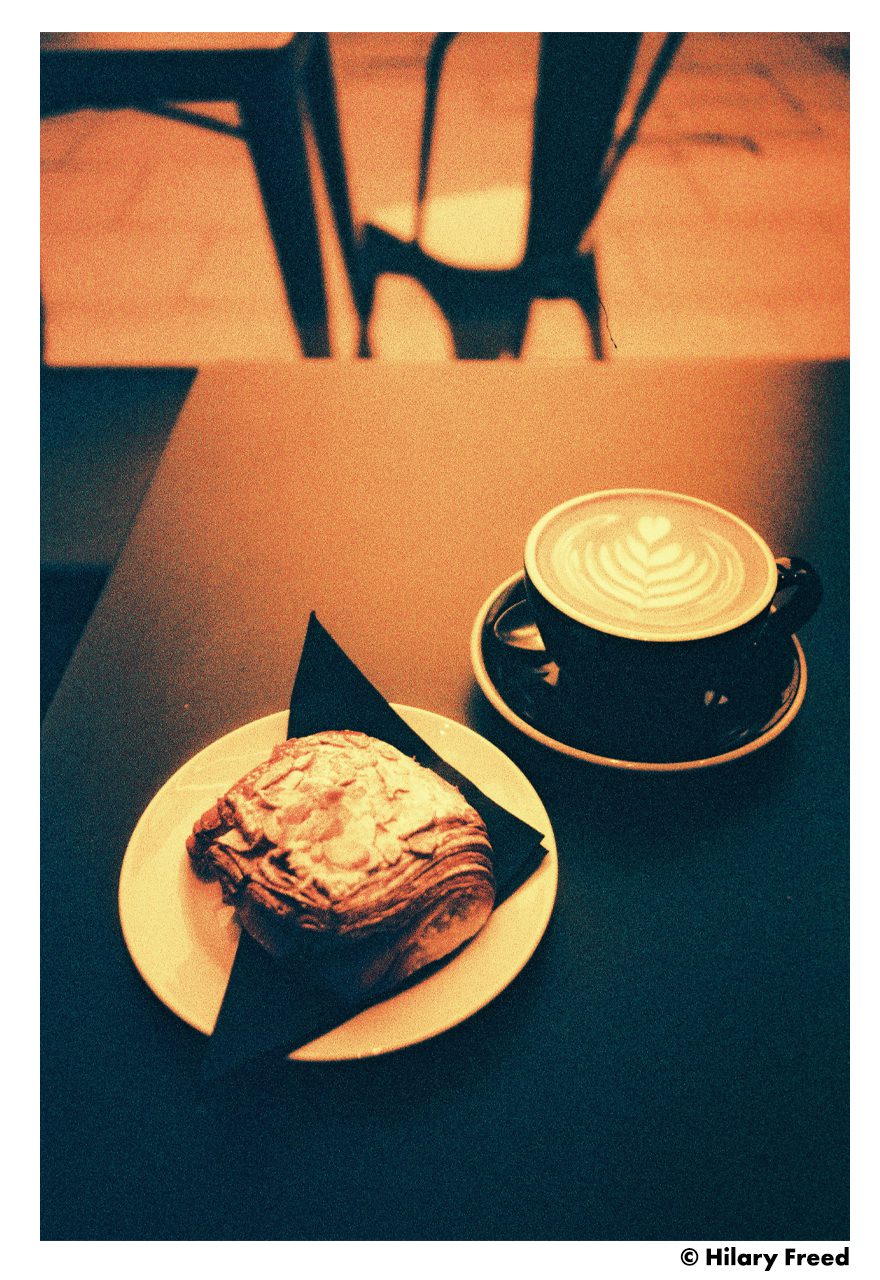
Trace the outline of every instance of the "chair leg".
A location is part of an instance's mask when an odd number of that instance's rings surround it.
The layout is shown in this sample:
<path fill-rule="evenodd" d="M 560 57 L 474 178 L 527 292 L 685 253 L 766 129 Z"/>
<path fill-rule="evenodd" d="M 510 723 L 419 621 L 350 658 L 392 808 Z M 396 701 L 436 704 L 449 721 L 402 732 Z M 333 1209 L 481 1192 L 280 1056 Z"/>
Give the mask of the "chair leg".
<path fill-rule="evenodd" d="M 367 223 L 362 230 L 359 253 L 358 272 L 360 292 L 360 311 L 361 327 L 359 355 L 366 358 L 372 355 L 369 342 L 368 329 L 374 306 L 376 287 L 379 277 L 386 273 L 421 279 L 420 270 L 426 258 L 413 242 L 401 240 L 383 228 Z"/>
<path fill-rule="evenodd" d="M 292 59 L 280 58 L 269 76 L 239 102 L 245 134 L 251 152 L 293 319 L 299 332 L 303 353 L 308 357 L 330 357 L 328 312 L 319 236 L 303 130 L 298 75 Z"/>
<path fill-rule="evenodd" d="M 504 355 L 520 358 L 527 325 L 531 299 L 512 289 L 504 289 L 502 296 L 491 297 L 497 291 L 490 285 L 487 290 L 484 282 L 478 280 L 471 295 L 457 304 L 453 293 L 447 293 L 441 288 L 432 291 L 450 326 L 457 358 L 492 360 Z M 482 298 L 479 284 L 483 284 Z"/>
<path fill-rule="evenodd" d="M 455 316 L 447 316 L 453 339 L 457 360 L 495 360 L 504 354 L 520 358 L 528 316 L 528 305 L 521 314 L 487 315 L 476 322 L 472 314 L 466 320 L 457 323 Z"/>
<path fill-rule="evenodd" d="M 366 293 L 362 277 L 361 256 L 351 203 L 345 157 L 340 130 L 335 83 L 327 33 L 312 33 L 304 74 L 305 95 L 342 252 L 355 304 L 362 326 L 366 324 Z"/>
<path fill-rule="evenodd" d="M 594 354 L 597 360 L 607 359 L 608 351 L 606 340 L 606 324 L 604 308 L 600 293 L 595 254 L 591 251 L 576 257 L 572 265 L 568 294 L 583 311 L 590 333 Z"/>

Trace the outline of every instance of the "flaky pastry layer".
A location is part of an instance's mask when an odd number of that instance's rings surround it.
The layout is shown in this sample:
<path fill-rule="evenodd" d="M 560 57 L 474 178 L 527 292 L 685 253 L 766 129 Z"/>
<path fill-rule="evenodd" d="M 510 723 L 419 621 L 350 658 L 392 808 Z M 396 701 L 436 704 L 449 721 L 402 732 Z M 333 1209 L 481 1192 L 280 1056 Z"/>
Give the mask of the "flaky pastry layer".
<path fill-rule="evenodd" d="M 243 927 L 274 954 L 283 955 L 309 943 L 341 976 L 341 985 L 365 989 L 398 981 L 458 947 L 480 929 L 491 912 L 495 895 L 490 843 L 483 820 L 455 787 L 386 743 L 354 731 L 327 731 L 280 744 L 268 759 L 244 776 L 197 822 L 187 845 L 193 869 L 200 878 L 219 881 L 224 900 L 232 904 Z"/>

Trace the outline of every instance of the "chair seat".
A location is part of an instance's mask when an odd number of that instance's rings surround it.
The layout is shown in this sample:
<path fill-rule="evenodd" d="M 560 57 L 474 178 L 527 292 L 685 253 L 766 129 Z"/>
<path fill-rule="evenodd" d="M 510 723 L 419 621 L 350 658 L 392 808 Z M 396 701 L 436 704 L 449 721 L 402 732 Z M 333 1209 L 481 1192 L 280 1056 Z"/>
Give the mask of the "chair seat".
<path fill-rule="evenodd" d="M 435 260 L 451 267 L 480 270 L 505 270 L 517 267 L 524 259 L 529 208 L 529 191 L 523 186 L 496 186 L 484 190 L 434 197 L 427 200 L 423 209 L 419 243 L 424 252 Z M 401 240 L 408 241 L 414 239 L 416 228 L 416 213 L 411 201 L 381 209 L 370 219 L 373 224 Z"/>
<path fill-rule="evenodd" d="M 603 355 L 604 341 L 598 314 L 601 306 L 594 256 L 591 252 L 551 256 L 532 253 L 511 267 L 462 266 L 439 260 L 410 239 L 401 238 L 374 224 L 364 226 L 361 249 L 365 273 L 373 291 L 381 275 L 407 276 L 417 281 L 433 299 L 449 323 L 456 355 L 462 359 L 493 359 L 505 353 L 517 357 L 521 354 L 531 303 L 537 299 L 572 299 L 584 314 L 597 355 Z M 367 333 L 362 354 L 369 354 Z M 368 312 L 372 310 L 373 295 L 371 291 Z"/>

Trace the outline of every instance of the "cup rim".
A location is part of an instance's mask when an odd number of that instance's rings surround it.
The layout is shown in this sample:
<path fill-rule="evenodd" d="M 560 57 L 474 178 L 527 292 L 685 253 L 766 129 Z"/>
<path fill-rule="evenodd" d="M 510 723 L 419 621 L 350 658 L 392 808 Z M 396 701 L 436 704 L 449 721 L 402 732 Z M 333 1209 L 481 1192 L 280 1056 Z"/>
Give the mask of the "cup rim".
<path fill-rule="evenodd" d="M 690 494 L 662 489 L 623 486 L 585 493 L 566 500 L 543 514 L 531 528 L 525 544 L 524 565 L 527 579 L 536 592 L 551 606 L 580 625 L 605 634 L 646 643 L 666 644 L 700 640 L 730 634 L 759 616 L 770 604 L 776 592 L 778 583 L 778 564 L 766 542 L 749 523 L 720 505 Z M 537 571 L 537 545 L 543 531 L 552 520 L 568 509 L 589 500 L 632 494 L 679 500 L 710 509 L 738 525 L 750 536 L 764 555 L 768 568 L 768 579 L 761 593 L 750 606 L 729 622 L 657 635 L 615 624 L 606 620 L 598 621 L 585 612 L 580 612 L 555 592 Z"/>

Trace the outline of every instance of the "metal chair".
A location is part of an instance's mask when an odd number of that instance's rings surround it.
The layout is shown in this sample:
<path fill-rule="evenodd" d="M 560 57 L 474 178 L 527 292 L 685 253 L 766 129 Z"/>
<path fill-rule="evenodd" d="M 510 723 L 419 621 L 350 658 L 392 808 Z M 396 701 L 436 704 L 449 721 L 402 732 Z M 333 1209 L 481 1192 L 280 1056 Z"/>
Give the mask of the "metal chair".
<path fill-rule="evenodd" d="M 405 240 L 376 224 L 363 227 L 359 286 L 362 320 L 361 354 L 370 354 L 367 330 L 374 303 L 377 280 L 384 272 L 413 277 L 423 285 L 447 317 L 458 358 L 495 358 L 505 352 L 520 356 L 531 302 L 539 298 L 573 298 L 587 319 L 596 358 L 606 356 L 594 249 L 579 250 L 624 156 L 635 139 L 642 120 L 685 35 L 667 33 L 652 64 L 625 132 L 616 137 L 618 117 L 629 86 L 641 38 L 640 33 L 548 33 L 541 36 L 535 106 L 528 228 L 522 262 L 510 269 L 491 269 L 452 265 L 428 254 L 420 245 L 438 93 L 444 60 L 456 33 L 441 33 L 434 39 L 428 58 L 414 237 Z"/>
<path fill-rule="evenodd" d="M 310 117 L 346 266 L 355 282 L 357 254 L 339 127 L 328 41 L 326 33 L 41 33 L 41 116 L 85 108 L 135 108 L 244 138 L 250 148 L 291 311 L 305 356 L 331 355 L 327 304 L 319 238 L 304 135 L 303 110 Z M 232 100 L 240 110 L 241 128 L 174 104 Z"/>

